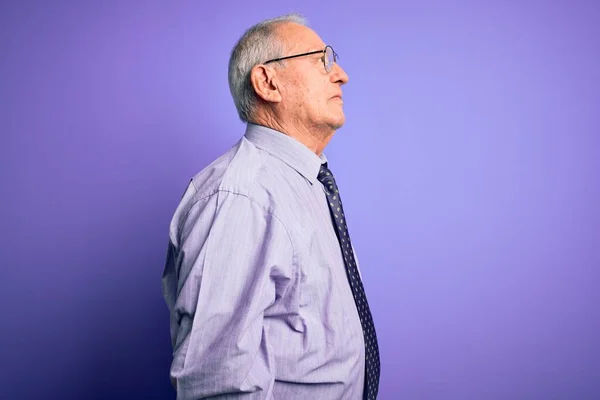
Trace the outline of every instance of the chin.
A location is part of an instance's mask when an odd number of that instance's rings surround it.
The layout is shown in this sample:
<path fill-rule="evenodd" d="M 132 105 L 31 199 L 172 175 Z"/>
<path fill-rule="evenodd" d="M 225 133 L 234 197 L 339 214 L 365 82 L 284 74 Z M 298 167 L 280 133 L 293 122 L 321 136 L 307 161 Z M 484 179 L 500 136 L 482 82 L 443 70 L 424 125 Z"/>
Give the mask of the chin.
<path fill-rule="evenodd" d="M 327 114 L 323 115 L 321 119 L 318 124 L 323 128 L 327 130 L 335 130 L 339 129 L 344 125 L 345 121 L 345 116 L 343 112 L 338 109 L 335 112 L 331 111 Z"/>
<path fill-rule="evenodd" d="M 343 127 L 344 123 L 344 121 L 340 121 L 342 122 L 338 122 L 334 124 L 330 125 L 332 129 L 337 130 Z"/>
<path fill-rule="evenodd" d="M 345 121 L 345 116 L 342 114 L 341 116 L 331 121 L 330 126 L 334 129 L 339 129 L 344 125 Z"/>

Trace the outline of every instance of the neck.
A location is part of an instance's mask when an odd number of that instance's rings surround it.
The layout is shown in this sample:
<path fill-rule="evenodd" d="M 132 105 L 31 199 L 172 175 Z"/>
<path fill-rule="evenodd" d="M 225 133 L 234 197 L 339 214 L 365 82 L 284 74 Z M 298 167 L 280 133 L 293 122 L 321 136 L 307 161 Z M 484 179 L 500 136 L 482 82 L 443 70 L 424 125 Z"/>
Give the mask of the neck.
<path fill-rule="evenodd" d="M 267 127 L 280 132 L 295 139 L 320 156 L 335 132 L 335 130 L 312 127 L 298 121 L 286 121 L 267 114 L 263 114 L 254 118 L 253 123 Z"/>

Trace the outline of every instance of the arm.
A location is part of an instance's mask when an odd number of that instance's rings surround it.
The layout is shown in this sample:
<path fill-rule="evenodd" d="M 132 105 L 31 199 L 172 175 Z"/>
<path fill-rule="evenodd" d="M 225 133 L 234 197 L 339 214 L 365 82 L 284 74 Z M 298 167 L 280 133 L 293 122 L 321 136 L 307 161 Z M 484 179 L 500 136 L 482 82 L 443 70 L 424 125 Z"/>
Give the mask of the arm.
<path fill-rule="evenodd" d="M 281 294 L 290 278 L 293 252 L 287 231 L 278 219 L 244 196 L 226 192 L 220 192 L 189 207 L 182 207 L 182 217 L 176 213 L 174 220 L 178 229 L 172 230 L 170 251 L 163 279 L 165 294 L 171 313 L 171 329 L 174 351 L 174 357 L 171 369 L 171 378 L 177 390 L 178 399 L 218 398 L 253 399 L 271 399 L 275 372 L 268 338 L 263 327 L 264 310 L 271 306 Z"/>

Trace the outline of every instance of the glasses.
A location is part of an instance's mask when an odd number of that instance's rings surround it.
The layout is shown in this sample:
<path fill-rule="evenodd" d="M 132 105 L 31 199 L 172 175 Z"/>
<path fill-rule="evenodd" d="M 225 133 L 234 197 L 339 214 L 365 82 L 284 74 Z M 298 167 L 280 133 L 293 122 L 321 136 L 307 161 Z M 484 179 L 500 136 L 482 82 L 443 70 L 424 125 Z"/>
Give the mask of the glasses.
<path fill-rule="evenodd" d="M 326 72 L 328 73 L 332 70 L 334 63 L 336 63 L 339 58 L 338 54 L 335 52 L 331 46 L 327 45 L 323 50 L 319 50 L 290 56 L 288 56 L 269 60 L 263 63 L 266 64 L 273 62 L 280 61 L 287 59 L 316 54 L 323 53 L 323 57 L 321 59 L 323 62 Z"/>

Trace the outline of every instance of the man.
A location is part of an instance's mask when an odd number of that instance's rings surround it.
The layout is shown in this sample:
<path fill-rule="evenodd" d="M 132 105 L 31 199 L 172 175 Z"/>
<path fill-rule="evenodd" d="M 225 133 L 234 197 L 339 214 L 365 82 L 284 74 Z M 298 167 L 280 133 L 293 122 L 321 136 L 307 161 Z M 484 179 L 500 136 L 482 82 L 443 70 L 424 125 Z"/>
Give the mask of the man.
<path fill-rule="evenodd" d="M 334 133 L 344 122 L 342 87 L 349 79 L 337 62 L 337 55 L 296 13 L 261 22 L 249 29 L 234 47 L 229 64 L 229 85 L 240 117 L 247 125 L 245 135 L 236 145 L 193 178 L 182 198 L 171 223 L 169 252 L 163 278 L 163 292 L 171 313 L 171 332 L 174 351 L 170 377 L 180 399 L 216 398 L 223 399 L 376 399 L 379 381 L 379 354 L 370 311 L 364 294 L 337 187 L 322 152 Z"/>

